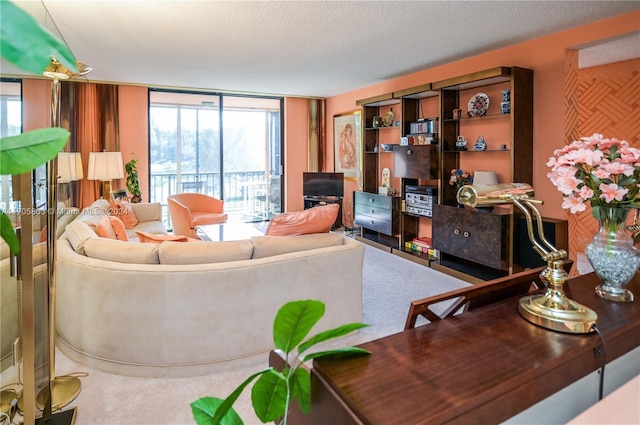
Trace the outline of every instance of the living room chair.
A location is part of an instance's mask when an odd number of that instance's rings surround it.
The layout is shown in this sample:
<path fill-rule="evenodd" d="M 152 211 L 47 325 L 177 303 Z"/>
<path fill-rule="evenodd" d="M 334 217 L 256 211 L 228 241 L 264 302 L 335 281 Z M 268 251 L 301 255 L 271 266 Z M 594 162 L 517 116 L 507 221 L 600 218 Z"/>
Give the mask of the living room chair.
<path fill-rule="evenodd" d="M 198 238 L 195 228 L 200 225 L 217 224 L 226 222 L 228 217 L 224 210 L 224 201 L 204 194 L 196 193 L 182 193 L 178 194 L 170 195 L 167 199 L 172 226 L 174 235 L 182 235 L 194 238 Z"/>
<path fill-rule="evenodd" d="M 404 330 L 415 328 L 417 317 L 422 316 L 431 322 L 442 320 L 457 314 L 463 313 L 473 308 L 477 308 L 503 300 L 520 294 L 524 294 L 544 287 L 539 275 L 548 267 L 544 266 L 527 270 L 507 276 L 487 281 L 474 285 L 414 301 L 410 304 Z M 436 312 L 433 307 L 445 301 L 452 303 L 440 313 Z M 563 266 L 567 272 L 571 269 L 573 262 L 568 260 Z"/>

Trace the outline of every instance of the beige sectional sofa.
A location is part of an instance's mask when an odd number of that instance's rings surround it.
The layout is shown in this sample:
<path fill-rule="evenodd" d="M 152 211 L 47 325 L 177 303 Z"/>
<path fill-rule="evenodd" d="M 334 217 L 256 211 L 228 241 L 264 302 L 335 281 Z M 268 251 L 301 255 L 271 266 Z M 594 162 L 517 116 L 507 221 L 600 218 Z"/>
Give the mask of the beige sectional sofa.
<path fill-rule="evenodd" d="M 58 244 L 57 281 L 57 346 L 74 361 L 113 373 L 149 377 L 175 377 L 194 376 L 267 361 L 267 353 L 273 348 L 272 324 L 278 309 L 289 300 L 317 299 L 326 303 L 326 314 L 313 331 L 319 331 L 362 319 L 362 271 L 364 248 L 359 242 L 331 233 L 296 236 L 260 236 L 245 240 L 221 242 L 164 242 L 157 244 L 99 238 L 85 221 L 77 220 L 68 226 Z"/>

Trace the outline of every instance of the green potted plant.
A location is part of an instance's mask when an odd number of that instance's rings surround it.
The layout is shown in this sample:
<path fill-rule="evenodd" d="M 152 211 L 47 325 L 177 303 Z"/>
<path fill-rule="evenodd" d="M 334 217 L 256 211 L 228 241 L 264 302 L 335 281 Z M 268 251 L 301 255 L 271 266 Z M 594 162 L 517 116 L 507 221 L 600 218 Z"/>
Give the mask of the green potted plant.
<path fill-rule="evenodd" d="M 125 170 L 127 174 L 126 183 L 127 188 L 131 196 L 131 203 L 140 203 L 142 200 L 141 193 L 138 176 L 137 165 L 138 159 L 133 159 L 125 164 Z"/>
<path fill-rule="evenodd" d="M 20 68 L 38 75 L 49 65 L 52 55 L 71 71 L 78 72 L 74 55 L 67 46 L 42 27 L 29 15 L 11 2 L 5 1 L 2 5 L 2 13 L 0 13 L 0 51 L 2 57 Z M 26 132 L 16 136 L 0 138 L 0 168 L 2 175 L 16 175 L 26 173 L 51 160 L 64 148 L 70 134 L 67 130 L 60 128 L 45 128 Z M 20 250 L 19 242 L 9 218 L 4 212 L 0 211 L 0 235 L 7 243 L 12 253 L 16 254 Z"/>
<path fill-rule="evenodd" d="M 191 403 L 192 413 L 198 425 L 211 424 L 235 425 L 244 424 L 232 406 L 242 392 L 254 379 L 258 378 L 252 388 L 252 405 L 258 418 L 265 423 L 282 418 L 281 424 L 286 425 L 291 400 L 295 399 L 303 413 L 308 414 L 311 406 L 310 389 L 310 372 L 305 368 L 299 367 L 305 362 L 316 358 L 332 355 L 350 356 L 371 354 L 368 351 L 355 347 L 322 351 L 303 355 L 309 348 L 323 342 L 342 336 L 369 325 L 361 323 L 352 323 L 322 332 L 303 341 L 317 322 L 324 316 L 325 306 L 320 300 L 302 300 L 286 303 L 278 312 L 274 320 L 273 335 L 275 346 L 285 354 L 286 367 L 281 371 L 268 368 L 250 376 L 242 383 L 224 400 L 216 397 L 203 397 Z"/>

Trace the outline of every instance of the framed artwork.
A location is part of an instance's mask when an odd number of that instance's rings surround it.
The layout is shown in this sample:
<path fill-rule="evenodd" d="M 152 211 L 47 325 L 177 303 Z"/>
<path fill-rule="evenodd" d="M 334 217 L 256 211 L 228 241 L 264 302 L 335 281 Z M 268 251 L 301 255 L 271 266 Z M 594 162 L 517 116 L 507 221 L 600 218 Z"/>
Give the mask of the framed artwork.
<path fill-rule="evenodd" d="M 361 110 L 358 110 L 334 116 L 334 143 L 335 171 L 344 173 L 345 178 L 353 180 L 359 180 L 361 173 L 361 168 L 362 160 L 361 156 L 362 148 Z"/>
<path fill-rule="evenodd" d="M 126 200 L 128 199 L 126 190 L 124 189 L 119 189 L 117 190 L 113 190 L 111 191 L 111 195 L 114 200 Z"/>

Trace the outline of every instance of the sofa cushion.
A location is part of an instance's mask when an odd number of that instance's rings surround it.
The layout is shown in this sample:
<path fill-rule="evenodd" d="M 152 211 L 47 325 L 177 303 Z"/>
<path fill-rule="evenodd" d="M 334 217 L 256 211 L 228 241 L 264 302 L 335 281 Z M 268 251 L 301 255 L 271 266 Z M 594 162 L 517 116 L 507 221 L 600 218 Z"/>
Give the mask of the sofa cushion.
<path fill-rule="evenodd" d="M 217 263 L 252 259 L 253 245 L 250 240 L 241 240 L 239 241 L 203 242 L 184 243 L 174 242 L 163 242 L 159 247 L 159 258 L 161 264 L 196 264 Z"/>
<path fill-rule="evenodd" d="M 76 220 L 67 225 L 65 230 L 65 234 L 75 252 L 82 255 L 86 255 L 84 248 L 86 241 L 90 239 L 98 238 L 97 234 L 92 229 L 88 224 L 80 220 Z"/>
<path fill-rule="evenodd" d="M 135 236 L 135 231 L 140 231 L 151 234 L 167 234 L 167 229 L 161 221 L 141 221 L 136 225 L 134 229 L 129 229 L 129 233 L 130 237 Z"/>
<path fill-rule="evenodd" d="M 251 238 L 253 245 L 253 254 L 252 258 L 256 259 L 293 252 L 315 249 L 324 247 L 342 245 L 344 244 L 343 237 L 334 233 L 320 233 L 316 234 L 291 236 L 255 236 Z"/>
<path fill-rule="evenodd" d="M 158 244 L 146 244 L 101 238 L 93 238 L 86 241 L 84 245 L 84 249 L 87 257 L 116 262 L 138 264 L 159 264 L 158 249 Z"/>
<path fill-rule="evenodd" d="M 131 229 L 136 226 L 139 222 L 132 208 L 130 203 L 126 200 L 116 200 L 112 199 L 110 206 L 110 214 L 119 217 L 124 223 L 126 228 Z"/>
<path fill-rule="evenodd" d="M 329 232 L 337 217 L 338 212 L 341 207 L 337 204 L 330 204 L 313 207 L 309 209 L 297 212 L 290 212 L 277 215 L 272 218 L 265 234 L 277 236 L 300 235 L 318 233 L 324 233 Z"/>
<path fill-rule="evenodd" d="M 80 213 L 75 221 L 91 223 L 96 226 L 102 218 L 109 215 L 109 208 L 103 208 L 102 204 L 95 205 L 97 201 L 90 206 L 83 209 Z M 107 202 L 103 200 L 99 201 Z"/>
<path fill-rule="evenodd" d="M 135 233 L 141 243 L 152 243 L 159 244 L 165 241 L 186 242 L 189 240 L 186 236 L 167 234 L 151 234 L 136 230 L 135 229 Z"/>
<path fill-rule="evenodd" d="M 101 198 L 95 201 L 86 208 L 90 209 L 99 210 L 103 212 L 105 213 L 103 214 L 109 214 L 109 210 L 110 206 L 109 201 Z"/>

